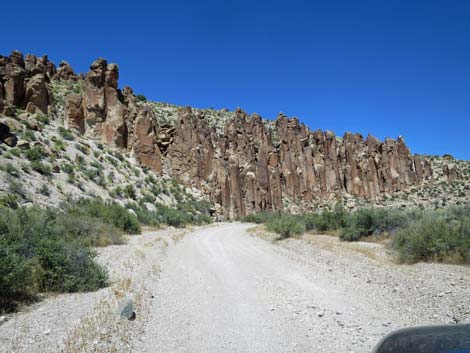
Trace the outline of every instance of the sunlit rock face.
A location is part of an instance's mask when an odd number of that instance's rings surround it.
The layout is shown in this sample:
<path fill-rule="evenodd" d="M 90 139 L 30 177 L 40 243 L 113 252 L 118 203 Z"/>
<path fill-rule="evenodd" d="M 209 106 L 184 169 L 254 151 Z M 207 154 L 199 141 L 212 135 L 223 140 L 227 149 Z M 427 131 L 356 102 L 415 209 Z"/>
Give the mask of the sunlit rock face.
<path fill-rule="evenodd" d="M 359 134 L 347 133 L 340 139 L 330 131 L 311 131 L 296 119 L 280 114 L 275 121 L 264 120 L 257 114 L 249 115 L 239 109 L 229 114 L 227 119 L 215 122 L 203 110 L 186 107 L 175 108 L 170 124 L 151 103 L 138 98 L 129 86 L 121 90 L 118 85 L 119 67 L 100 58 L 92 63 L 87 75 L 76 75 L 68 63 L 62 62 L 58 69 L 45 56 L 41 58 L 31 55 L 24 56 L 14 51 L 9 57 L 0 56 L 0 112 L 7 116 L 17 108 L 43 112 L 64 119 L 64 124 L 78 133 L 100 141 L 125 153 L 131 153 L 140 164 L 160 173 L 168 174 L 184 185 L 202 190 L 214 203 L 219 204 L 227 216 L 235 217 L 255 212 L 280 210 L 294 205 L 301 210 L 310 210 L 317 201 L 339 200 L 344 195 L 373 199 L 383 194 L 402 191 L 411 186 L 429 182 L 433 177 L 430 165 L 418 156 L 412 156 L 402 138 L 381 141 L 370 135 L 365 139 Z M 63 106 L 60 112 L 51 108 L 54 92 L 52 86 L 57 82 L 66 82 L 78 89 L 63 92 Z M 450 181 L 458 177 L 451 166 L 445 172 Z"/>

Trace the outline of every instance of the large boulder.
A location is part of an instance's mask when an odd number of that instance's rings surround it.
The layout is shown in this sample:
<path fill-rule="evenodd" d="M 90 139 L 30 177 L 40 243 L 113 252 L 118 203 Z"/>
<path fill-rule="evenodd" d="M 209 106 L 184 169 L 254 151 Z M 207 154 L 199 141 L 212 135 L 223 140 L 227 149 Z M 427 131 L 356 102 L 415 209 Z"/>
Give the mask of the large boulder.
<path fill-rule="evenodd" d="M 49 95 L 48 90 L 46 84 L 46 79 L 45 74 L 41 73 L 37 73 L 27 81 L 26 85 L 25 98 L 25 103 L 32 103 L 44 113 L 47 113 L 47 109 L 49 104 Z"/>
<path fill-rule="evenodd" d="M 10 127 L 4 123 L 0 122 L 0 141 L 11 147 L 17 146 L 16 145 L 18 140 L 15 134 L 11 133 L 10 131 Z"/>

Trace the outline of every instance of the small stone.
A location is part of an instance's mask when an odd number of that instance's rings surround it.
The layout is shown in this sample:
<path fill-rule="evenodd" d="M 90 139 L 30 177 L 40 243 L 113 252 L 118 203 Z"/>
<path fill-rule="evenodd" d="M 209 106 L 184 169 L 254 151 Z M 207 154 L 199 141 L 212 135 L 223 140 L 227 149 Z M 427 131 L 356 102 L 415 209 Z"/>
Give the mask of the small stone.
<path fill-rule="evenodd" d="M 118 315 L 123 318 L 127 319 L 131 321 L 135 320 L 136 316 L 136 313 L 134 312 L 134 308 L 132 299 L 125 299 L 121 304 L 118 309 Z"/>
<path fill-rule="evenodd" d="M 320 312 L 316 315 L 318 315 L 318 317 L 322 317 L 326 314 L 324 312 Z"/>

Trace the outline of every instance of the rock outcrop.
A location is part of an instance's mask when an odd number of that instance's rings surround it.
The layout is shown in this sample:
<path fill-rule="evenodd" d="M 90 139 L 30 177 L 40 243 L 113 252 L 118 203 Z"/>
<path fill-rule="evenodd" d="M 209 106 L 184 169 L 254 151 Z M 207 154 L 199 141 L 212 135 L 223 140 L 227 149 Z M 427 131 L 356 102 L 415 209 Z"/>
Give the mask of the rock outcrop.
<path fill-rule="evenodd" d="M 62 62 L 57 70 L 46 57 L 38 58 L 29 54 L 24 60 L 22 53 L 14 52 L 8 57 L 0 57 L 0 112 L 11 112 L 11 107 L 38 109 L 46 114 L 51 103 L 51 80 L 69 81 L 79 85 L 80 90 L 68 92 L 64 98 L 63 118 L 67 126 L 88 137 L 99 140 L 124 152 L 131 153 L 141 165 L 174 177 L 184 185 L 202 190 L 213 202 L 220 205 L 227 215 L 236 216 L 262 211 L 273 211 L 295 206 L 303 210 L 313 208 L 320 201 L 339 201 L 344 195 L 373 199 L 379 196 L 405 190 L 411 186 L 431 182 L 433 177 L 429 163 L 411 154 L 401 136 L 396 140 L 388 138 L 383 142 L 370 135 L 365 139 L 359 134 L 347 133 L 340 139 L 331 131 L 311 131 L 296 119 L 280 114 L 275 121 L 264 120 L 257 114 L 249 115 L 239 109 L 226 121 L 223 130 L 210 124 L 203 111 L 187 107 L 178 109 L 174 123 L 169 123 L 148 104 L 137 99 L 130 87 L 120 90 L 118 86 L 119 71 L 117 64 L 109 64 L 102 58 L 93 62 L 86 76 L 77 76 L 68 63 Z M 450 167 L 444 172 L 450 180 L 458 177 Z"/>
<path fill-rule="evenodd" d="M 33 104 L 46 115 L 48 106 L 50 103 L 50 93 L 48 88 L 48 84 L 56 72 L 55 66 L 48 60 L 47 55 L 40 58 L 33 55 L 28 55 L 24 58 L 22 54 L 17 51 L 13 51 L 9 57 L 0 56 L 0 111 L 7 115 L 11 115 L 14 111 L 11 107 L 25 109 L 28 103 Z"/>
<path fill-rule="evenodd" d="M 168 151 L 164 156 L 164 163 L 171 174 L 181 182 L 204 190 L 213 201 L 220 204 L 233 215 L 241 215 L 254 212 L 279 210 L 290 204 L 314 204 L 317 200 L 338 199 L 344 193 L 361 197 L 373 198 L 383 193 L 391 193 L 404 190 L 411 185 L 418 185 L 431 180 L 432 173 L 429 165 L 416 156 L 412 157 L 402 138 L 382 142 L 371 136 L 364 140 L 361 135 L 348 133 L 340 140 L 330 131 L 311 131 L 297 120 L 279 115 L 271 130 L 257 114 L 250 116 L 239 110 L 233 120 L 227 123 L 224 134 L 220 135 L 208 126 L 203 116 L 195 115 L 190 108 L 179 109 L 177 122 Z"/>

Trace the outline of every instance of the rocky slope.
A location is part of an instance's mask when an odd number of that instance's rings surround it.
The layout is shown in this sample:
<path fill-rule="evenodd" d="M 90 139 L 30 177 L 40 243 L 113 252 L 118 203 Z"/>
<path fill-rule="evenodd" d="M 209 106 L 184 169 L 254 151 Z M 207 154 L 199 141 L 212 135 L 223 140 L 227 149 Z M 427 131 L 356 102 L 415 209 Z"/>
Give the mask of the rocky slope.
<path fill-rule="evenodd" d="M 86 75 L 76 75 L 68 63 L 62 62 L 57 69 L 47 58 L 13 52 L 9 57 L 0 57 L 0 113 L 21 122 L 46 119 L 58 126 L 62 124 L 87 141 L 94 141 L 135 160 L 142 167 L 148 168 L 157 174 L 172 177 L 187 187 L 199 190 L 215 205 L 219 214 L 226 216 L 238 216 L 253 212 L 285 209 L 296 210 L 310 210 L 341 202 L 351 207 L 368 203 L 385 204 L 397 200 L 397 195 L 412 195 L 411 202 L 415 204 L 427 203 L 417 194 L 421 189 L 427 190 L 436 180 L 435 161 L 410 153 L 402 138 L 381 141 L 369 135 L 365 140 L 360 134 L 346 133 L 341 139 L 329 131 L 311 131 L 297 119 L 279 115 L 275 121 L 264 120 L 257 114 L 249 115 L 238 108 L 234 113 L 224 110 L 196 109 L 146 101 L 145 97 L 135 95 L 130 87 L 118 88 L 119 71 L 117 64 L 109 64 L 103 59 L 95 60 Z M 440 178 L 445 182 L 463 181 L 463 198 L 468 199 L 468 175 L 460 174 L 454 162 L 443 161 Z M 4 120 L 0 130 L 0 140 L 10 146 L 16 145 L 16 134 L 11 132 L 12 125 Z"/>

